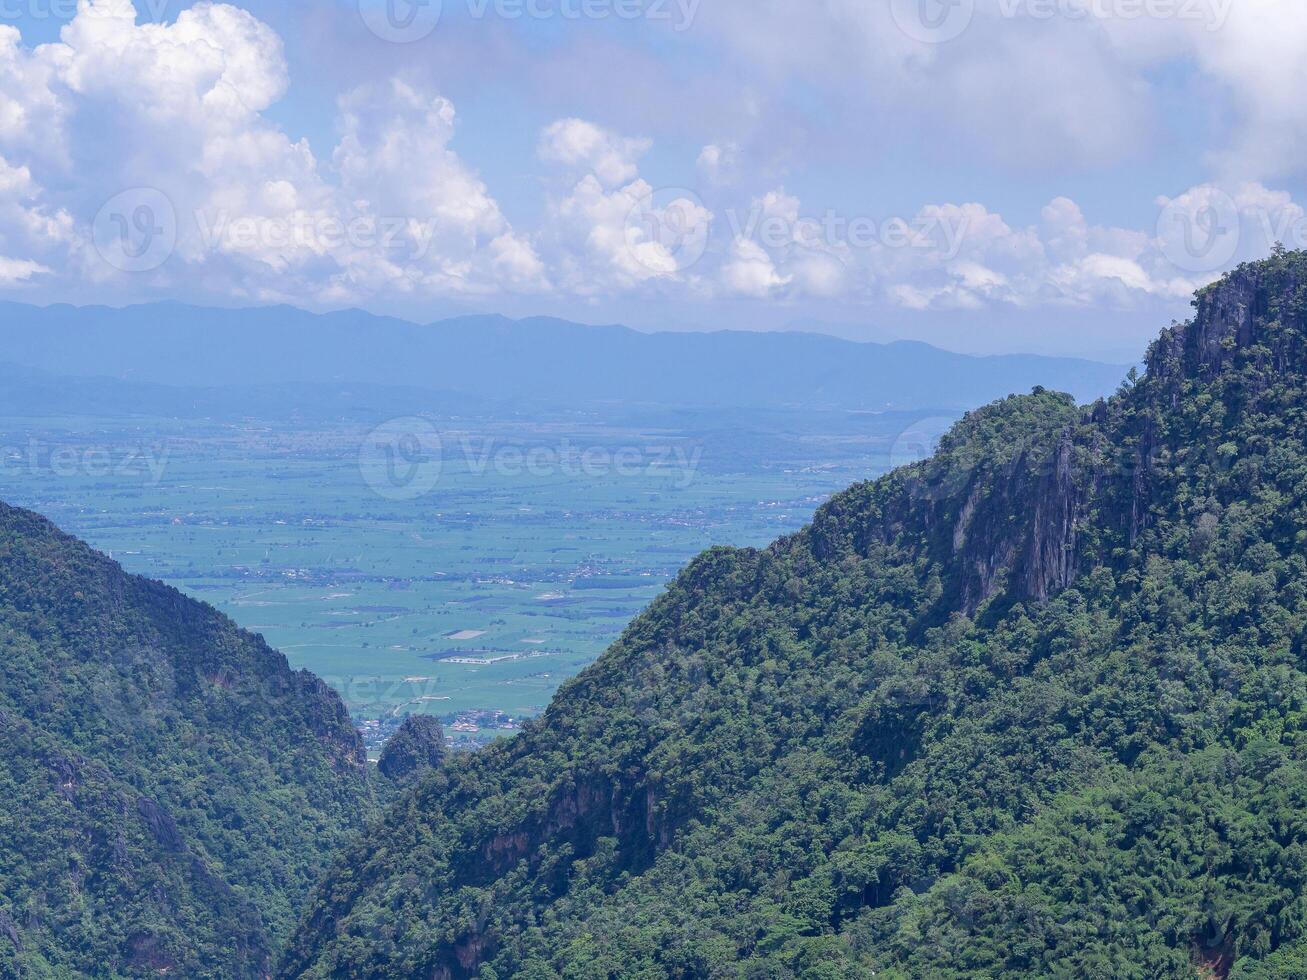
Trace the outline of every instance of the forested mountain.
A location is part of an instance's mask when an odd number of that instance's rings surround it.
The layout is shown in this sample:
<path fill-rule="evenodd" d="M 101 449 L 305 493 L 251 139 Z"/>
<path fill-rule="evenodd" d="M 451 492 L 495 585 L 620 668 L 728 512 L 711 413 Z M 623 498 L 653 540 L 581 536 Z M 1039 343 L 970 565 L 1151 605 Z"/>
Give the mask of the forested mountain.
<path fill-rule="evenodd" d="M 1149 352 L 1147 374 L 1087 409 L 1042 388 L 967 415 L 932 459 L 847 491 L 822 508 L 809 528 L 762 551 L 718 549 L 699 557 L 598 662 L 562 689 L 544 716 L 518 737 L 446 762 L 389 812 L 367 841 L 345 851 L 319 890 L 280 970 L 283 977 L 581 978 L 608 977 L 931 977 L 1259 978 L 1307 976 L 1307 307 L 1307 256 L 1295 252 L 1242 268 L 1198 296 L 1194 320 L 1165 331 Z"/>
<path fill-rule="evenodd" d="M 361 742 L 336 694 L 308 673 L 291 671 L 283 657 L 215 611 L 159 583 L 128 575 L 120 567 L 33 514 L 0 504 L 0 878 L 0 977 L 266 977 L 328 855 L 374 815 L 374 792 Z"/>
<path fill-rule="evenodd" d="M 347 408 L 379 399 L 376 390 L 340 391 L 340 385 L 397 387 L 446 393 L 437 402 L 444 406 L 452 393 L 475 405 L 508 401 L 585 410 L 600 405 L 655 405 L 705 408 L 882 410 L 967 409 L 1036 383 L 1064 388 L 1087 400 L 1111 391 L 1126 369 L 1081 359 L 1019 355 L 976 357 L 944 351 L 919 342 L 857 343 L 813 333 L 642 333 L 620 326 L 593 327 L 544 317 L 518 321 L 496 316 L 472 316 L 425 325 L 354 311 L 317 315 L 288 307 L 228 310 L 167 303 L 125 308 L 55 306 L 42 308 L 0 302 L 0 345 L 5 362 L 59 374 L 193 388 L 199 391 L 138 390 L 143 403 L 222 404 L 217 387 L 249 388 L 256 403 L 274 406 L 296 399 L 310 406 L 340 402 Z M 100 404 L 128 400 L 133 394 L 101 383 L 74 389 L 78 399 Z M 412 390 L 395 396 L 412 401 Z"/>

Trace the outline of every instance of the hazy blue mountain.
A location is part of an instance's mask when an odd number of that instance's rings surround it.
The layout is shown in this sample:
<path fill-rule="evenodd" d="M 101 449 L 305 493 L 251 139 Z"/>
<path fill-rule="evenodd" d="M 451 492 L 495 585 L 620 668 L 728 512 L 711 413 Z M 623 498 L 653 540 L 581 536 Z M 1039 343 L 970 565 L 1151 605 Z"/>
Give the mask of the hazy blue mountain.
<path fill-rule="evenodd" d="M 65 375 L 104 376 L 136 382 L 197 387 L 341 383 L 422 388 L 481 398 L 584 406 L 607 402 L 753 408 L 798 406 L 866 410 L 975 407 L 1009 392 L 1043 384 L 1088 400 L 1114 390 L 1125 368 L 1083 360 L 1022 355 L 976 357 L 947 352 L 919 343 L 868 344 L 807 333 L 642 333 L 619 326 L 596 327 L 543 318 L 515 321 L 495 316 L 464 317 L 424 326 L 356 311 L 318 315 L 286 307 L 229 310 L 168 303 L 125 308 L 0 305 L 0 333 L 4 361 Z"/>
<path fill-rule="evenodd" d="M 205 386 L 180 386 L 96 376 L 73 376 L 0 362 L 0 417 L 143 416 L 196 419 L 279 418 L 378 420 L 404 414 L 432 413 L 449 416 L 501 415 L 514 409 L 508 403 L 479 398 L 473 395 L 412 387 L 343 382 Z"/>

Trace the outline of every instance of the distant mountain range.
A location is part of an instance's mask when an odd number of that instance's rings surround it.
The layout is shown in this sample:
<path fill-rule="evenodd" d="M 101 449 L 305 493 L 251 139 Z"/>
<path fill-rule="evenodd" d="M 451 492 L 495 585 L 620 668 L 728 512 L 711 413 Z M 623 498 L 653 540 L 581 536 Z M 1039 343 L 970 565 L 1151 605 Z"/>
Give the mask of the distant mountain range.
<path fill-rule="evenodd" d="M 798 407 L 865 411 L 972 408 L 1012 391 L 1043 385 L 1088 401 L 1114 390 L 1126 368 L 1085 360 L 1026 355 L 980 357 L 951 353 L 918 342 L 859 343 L 811 333 L 643 333 L 619 326 L 595 327 L 542 317 L 517 321 L 495 316 L 466 317 L 425 325 L 353 311 L 318 315 L 288 307 L 217 309 L 166 303 L 123 308 L 55 306 L 45 307 L 0 303 L 0 360 L 58 375 L 197 389 L 240 386 L 278 405 L 289 400 L 358 403 L 398 388 L 451 395 L 453 404 L 511 403 L 580 408 L 609 404 L 774 409 Z M 79 389 L 76 397 L 89 401 L 142 398 L 151 401 L 177 394 L 142 388 Z M 37 388 L 50 381 L 9 368 L 0 379 Z M 188 394 L 189 404 L 217 395 L 213 391 Z"/>
<path fill-rule="evenodd" d="M 1307 977 L 1307 360 L 1307 252 L 1241 268 L 1200 295 L 1195 319 L 1165 331 L 1150 349 L 1146 373 L 1109 400 L 1085 407 L 1047 390 L 1011 397 L 968 414 L 942 441 L 936 456 L 835 496 L 804 530 L 763 549 L 715 548 L 703 554 L 518 736 L 444 763 L 340 857 L 314 893 L 277 974 L 283 980 L 330 978 L 853 978 L 1126 978 L 1252 980 Z"/>
<path fill-rule="evenodd" d="M 682 978 L 977 978 L 1116 977 L 1245 980 L 1307 977 L 1307 343 L 1307 253 L 1278 253 L 1200 292 L 1195 319 L 1164 331 L 1149 350 L 1146 372 L 1093 406 L 1042 389 L 968 413 L 930 458 L 836 495 L 802 531 L 761 548 L 707 550 L 522 732 L 475 753 L 446 754 L 438 725 L 409 720 L 372 770 L 338 696 L 213 609 L 124 570 L 32 513 L 0 506 L 0 977 L 182 977 L 203 980 Z"/>
<path fill-rule="evenodd" d="M 146 416 L 189 419 L 279 419 L 300 418 L 308 420 L 378 420 L 400 415 L 481 416 L 502 414 L 509 406 L 470 395 L 398 386 L 341 383 L 263 385 L 181 386 L 94 376 L 75 377 L 0 361 L 0 417 L 38 417 L 97 416 L 101 417 Z"/>

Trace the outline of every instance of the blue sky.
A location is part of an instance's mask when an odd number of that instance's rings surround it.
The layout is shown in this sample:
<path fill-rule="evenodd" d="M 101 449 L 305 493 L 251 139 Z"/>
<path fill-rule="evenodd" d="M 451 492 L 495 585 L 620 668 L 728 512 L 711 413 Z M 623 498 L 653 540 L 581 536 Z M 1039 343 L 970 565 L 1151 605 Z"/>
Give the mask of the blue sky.
<path fill-rule="evenodd" d="M 1263 255 L 1275 239 L 1307 247 L 1301 175 L 1306 124 L 1307 8 L 1291 0 L 815 0 L 484 0 L 181 3 L 172 0 L 2 0 L 0 47 L 0 297 L 28 302 L 125 303 L 169 298 L 231 306 L 283 302 L 318 310 L 355 306 L 425 321 L 464 312 L 540 313 L 654 329 L 817 329 L 863 339 L 913 338 L 970 351 L 1037 350 L 1129 359 L 1171 318 L 1185 316 L 1189 293 L 1238 261 Z"/>

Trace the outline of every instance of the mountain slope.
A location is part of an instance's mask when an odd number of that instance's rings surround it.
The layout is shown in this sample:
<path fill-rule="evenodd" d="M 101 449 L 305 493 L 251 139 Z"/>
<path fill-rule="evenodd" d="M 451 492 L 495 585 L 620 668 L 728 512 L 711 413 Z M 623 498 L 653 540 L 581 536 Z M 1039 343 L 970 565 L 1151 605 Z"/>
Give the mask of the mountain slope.
<path fill-rule="evenodd" d="M 347 851 L 320 889 L 281 969 L 285 977 L 957 977 L 1287 977 L 1307 959 L 1307 742 L 1302 734 L 1307 701 L 1307 255 L 1282 253 L 1200 293 L 1194 320 L 1165 332 L 1150 352 L 1147 376 L 1089 409 L 1042 389 L 967 415 L 932 459 L 835 497 L 806 530 L 763 551 L 716 549 L 699 558 L 593 667 L 561 689 L 545 715 L 518 738 L 445 765 L 390 811 L 365 846 Z"/>
<path fill-rule="evenodd" d="M 291 671 L 284 658 L 216 612 L 159 583 L 128 575 L 117 565 L 33 514 L 0 504 L 0 788 L 5 800 L 0 829 L 0 976 L 112 976 L 261 977 L 267 972 L 327 854 L 367 820 L 375 806 L 363 749 L 338 697 L 313 676 Z"/>
<path fill-rule="evenodd" d="M 1037 383 L 1066 388 L 1086 400 L 1107 393 L 1120 381 L 1124 368 L 1076 359 L 1015 355 L 973 358 L 917 343 L 855 343 L 817 334 L 728 332 L 643 334 L 620 326 L 593 327 L 544 318 L 515 321 L 493 316 L 467 317 L 424 326 L 350 310 L 320 316 L 287 307 L 223 310 L 167 303 L 126 308 L 0 305 L 0 336 L 7 361 L 64 375 L 107 376 L 124 380 L 196 387 L 340 384 L 407 386 L 496 401 L 508 398 L 574 408 L 614 402 L 627 406 L 640 403 L 708 408 L 965 409 Z"/>

